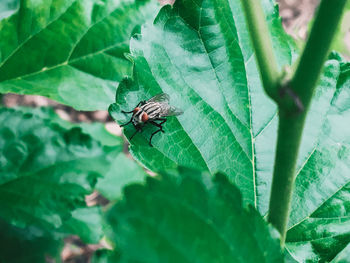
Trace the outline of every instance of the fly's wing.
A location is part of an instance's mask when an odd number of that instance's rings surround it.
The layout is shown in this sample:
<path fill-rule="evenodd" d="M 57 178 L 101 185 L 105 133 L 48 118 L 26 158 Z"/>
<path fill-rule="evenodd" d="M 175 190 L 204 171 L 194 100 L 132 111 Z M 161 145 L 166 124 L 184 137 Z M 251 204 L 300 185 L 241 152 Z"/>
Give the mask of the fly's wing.
<path fill-rule="evenodd" d="M 161 93 L 159 94 L 158 94 L 148 100 L 147 102 L 153 102 L 168 103 L 169 99 L 169 95 L 165 93 Z"/>
<path fill-rule="evenodd" d="M 158 103 L 160 110 L 158 117 L 177 116 L 183 113 L 183 111 L 175 107 L 169 105 L 169 95 L 165 93 L 162 93 L 158 94 L 148 100 L 147 103 L 152 102 Z"/>
<path fill-rule="evenodd" d="M 171 106 L 166 103 L 162 103 L 161 106 L 161 110 L 159 115 L 160 115 L 159 117 L 176 116 L 183 114 L 183 112 L 182 110 L 175 107 Z"/>

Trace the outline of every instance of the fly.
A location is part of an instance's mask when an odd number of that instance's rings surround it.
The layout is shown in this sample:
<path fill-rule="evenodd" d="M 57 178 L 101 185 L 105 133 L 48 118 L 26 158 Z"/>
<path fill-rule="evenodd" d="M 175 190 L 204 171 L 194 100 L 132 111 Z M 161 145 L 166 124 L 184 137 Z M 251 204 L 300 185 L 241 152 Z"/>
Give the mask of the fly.
<path fill-rule="evenodd" d="M 156 95 L 148 100 L 139 102 L 135 108 L 131 111 L 128 112 L 124 111 L 121 112 L 126 114 L 133 113 L 130 121 L 119 126 L 122 127 L 132 123 L 136 130 L 130 138 L 130 140 L 135 136 L 137 132 L 142 132 L 142 128 L 148 123 L 155 126 L 160 128 L 154 132 L 153 132 L 149 140 L 149 146 L 153 147 L 152 143 L 151 143 L 153 136 L 159 132 L 164 132 L 162 125 L 168 120 L 164 117 L 177 116 L 183 113 L 183 111 L 179 109 L 168 104 L 169 100 L 169 95 L 165 93 L 160 94 Z"/>

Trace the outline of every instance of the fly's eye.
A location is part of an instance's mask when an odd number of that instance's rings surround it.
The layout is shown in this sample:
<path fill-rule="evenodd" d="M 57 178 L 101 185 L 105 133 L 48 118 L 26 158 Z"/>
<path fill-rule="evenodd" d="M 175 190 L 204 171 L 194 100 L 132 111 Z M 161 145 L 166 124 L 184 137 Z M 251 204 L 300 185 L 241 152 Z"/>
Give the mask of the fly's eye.
<path fill-rule="evenodd" d="M 144 122 L 148 121 L 149 118 L 147 113 L 145 111 L 142 116 L 142 122 Z"/>
<path fill-rule="evenodd" d="M 136 107 L 133 111 L 134 115 L 135 114 L 141 109 L 138 107 Z"/>

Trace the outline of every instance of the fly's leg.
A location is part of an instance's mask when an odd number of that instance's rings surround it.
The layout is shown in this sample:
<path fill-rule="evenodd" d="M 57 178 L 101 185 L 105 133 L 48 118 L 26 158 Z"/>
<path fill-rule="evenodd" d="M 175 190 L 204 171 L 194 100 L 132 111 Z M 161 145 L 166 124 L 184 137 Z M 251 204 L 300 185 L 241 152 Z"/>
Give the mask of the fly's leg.
<path fill-rule="evenodd" d="M 153 146 L 151 142 L 153 137 L 153 136 L 159 132 L 163 132 L 164 134 L 163 126 L 161 125 L 165 123 L 167 119 L 163 118 L 159 118 L 155 120 L 159 120 L 162 122 L 158 123 L 154 122 L 156 121 L 149 121 L 149 123 L 159 128 L 159 129 L 152 133 L 152 134 L 149 140 L 149 144 L 152 148 Z"/>
<path fill-rule="evenodd" d="M 138 133 L 136 132 L 142 132 L 143 130 L 142 131 L 143 126 L 138 126 L 133 123 L 134 126 L 136 130 L 135 131 L 132 136 L 131 136 L 129 140 L 131 141 L 133 137 Z"/>
<path fill-rule="evenodd" d="M 158 124 L 160 125 L 164 124 L 167 120 L 166 118 L 157 118 L 156 120 L 162 121 Z"/>
<path fill-rule="evenodd" d="M 145 101 L 142 101 L 138 103 L 135 108 L 139 107 L 141 105 L 145 104 Z M 120 127 L 126 126 L 127 125 L 132 122 L 132 118 L 131 117 L 130 121 L 124 124 L 120 125 Z M 125 114 L 133 113 L 134 111 L 135 110 L 130 111 L 126 112 L 128 111 L 122 111 L 124 110 L 120 111 Z M 132 123 L 136 129 L 137 129 L 136 125 L 133 123 Z"/>
<path fill-rule="evenodd" d="M 120 111 L 125 114 L 133 113 L 135 108 L 140 107 L 138 106 L 143 105 L 147 102 L 143 101 L 140 101 L 135 107 L 132 111 L 127 111 L 129 112 L 126 111 L 122 111 L 124 110 Z"/>
<path fill-rule="evenodd" d="M 160 128 L 161 132 L 165 133 L 164 132 L 163 127 L 162 125 L 168 120 L 165 118 L 159 118 L 154 120 L 158 120 L 162 122 L 158 123 L 154 122 L 156 121 L 150 121 L 148 122 L 155 126 L 159 128 Z"/>
<path fill-rule="evenodd" d="M 149 140 L 149 144 L 152 148 L 153 146 L 151 142 L 154 135 L 161 131 L 164 132 L 162 129 L 163 128 L 159 128 L 157 131 L 153 132 Z"/>
<path fill-rule="evenodd" d="M 129 140 L 131 141 L 133 137 L 137 134 L 138 131 L 139 133 L 139 130 L 135 130 L 135 131 L 132 136 L 131 136 Z"/>
<path fill-rule="evenodd" d="M 121 112 L 125 114 L 133 113 L 134 110 L 130 111 L 127 112 L 122 110 Z"/>
<path fill-rule="evenodd" d="M 121 125 L 119 126 L 122 127 L 123 127 L 131 123 L 132 121 L 132 119 L 129 119 L 131 120 L 126 123 Z"/>

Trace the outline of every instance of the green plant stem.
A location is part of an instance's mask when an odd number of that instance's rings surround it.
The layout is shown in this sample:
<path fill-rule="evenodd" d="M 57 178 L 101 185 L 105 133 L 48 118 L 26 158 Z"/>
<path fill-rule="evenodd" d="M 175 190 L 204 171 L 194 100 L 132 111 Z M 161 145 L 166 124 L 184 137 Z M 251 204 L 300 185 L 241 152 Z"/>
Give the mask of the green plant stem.
<path fill-rule="evenodd" d="M 296 165 L 304 124 L 313 93 L 320 75 L 323 66 L 328 54 L 330 46 L 341 18 L 345 4 L 347 0 L 322 0 L 313 26 L 310 35 L 295 71 L 290 81 L 281 79 L 278 69 L 266 21 L 260 1 L 254 0 L 242 0 L 247 22 L 254 48 L 264 88 L 267 94 L 277 102 L 279 109 L 279 121 L 277 146 L 270 201 L 269 214 L 268 221 L 274 225 L 281 234 L 281 245 L 283 246 L 285 241 L 295 175 Z"/>
<path fill-rule="evenodd" d="M 249 30 L 255 51 L 257 61 L 259 66 L 260 72 L 261 77 L 265 91 L 270 97 L 276 100 L 278 93 L 278 86 L 280 78 L 280 75 L 276 58 L 274 53 L 269 31 L 265 16 L 260 1 L 254 0 L 241 0 L 246 16 L 246 21 L 248 25 Z"/>
<path fill-rule="evenodd" d="M 322 0 L 314 23 L 309 37 L 291 82 L 291 85 L 293 89 L 300 97 L 303 104 L 307 107 L 311 99 L 312 95 L 325 61 L 329 53 L 330 46 L 334 37 L 345 7 L 347 0 Z"/>
<path fill-rule="evenodd" d="M 306 45 L 294 74 L 287 88 L 293 92 L 298 100 L 302 103 L 303 109 L 294 104 L 294 110 L 289 108 L 284 108 L 283 105 L 279 105 L 279 122 L 277 147 L 270 201 L 269 214 L 268 221 L 274 225 L 281 234 L 281 244 L 284 245 L 286 234 L 295 177 L 296 165 L 304 124 L 309 106 L 318 80 L 325 61 L 329 52 L 329 49 L 339 23 L 347 0 L 322 0 L 316 18 Z"/>

